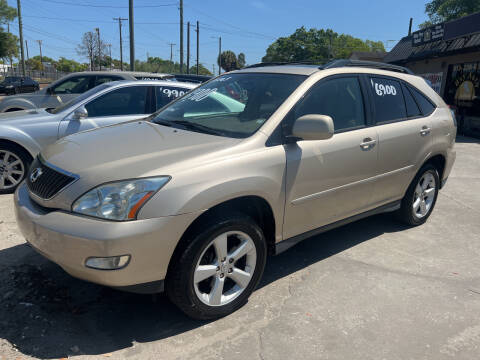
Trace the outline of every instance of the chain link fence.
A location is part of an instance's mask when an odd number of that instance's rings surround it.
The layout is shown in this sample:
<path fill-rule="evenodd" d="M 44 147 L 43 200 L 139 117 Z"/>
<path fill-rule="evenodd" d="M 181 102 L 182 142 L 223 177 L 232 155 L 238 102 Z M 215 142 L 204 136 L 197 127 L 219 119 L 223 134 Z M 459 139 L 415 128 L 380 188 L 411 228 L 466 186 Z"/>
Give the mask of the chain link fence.
<path fill-rule="evenodd" d="M 68 74 L 68 73 L 55 70 L 56 69 L 50 68 L 52 69 L 38 70 L 32 70 L 26 69 L 25 74 L 26 75 L 40 83 L 50 83 Z M 21 67 L 8 67 L 8 70 L 5 66 L 0 73 L 2 79 L 7 76 L 23 76 Z"/>

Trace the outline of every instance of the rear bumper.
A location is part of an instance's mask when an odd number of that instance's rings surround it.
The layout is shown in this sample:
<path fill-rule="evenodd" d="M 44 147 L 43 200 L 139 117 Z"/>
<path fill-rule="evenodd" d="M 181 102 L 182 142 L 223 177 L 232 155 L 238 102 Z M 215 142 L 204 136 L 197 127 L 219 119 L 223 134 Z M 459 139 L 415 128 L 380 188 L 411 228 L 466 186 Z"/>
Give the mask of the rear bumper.
<path fill-rule="evenodd" d="M 15 194 L 15 211 L 18 225 L 26 240 L 41 254 L 59 265 L 72 276 L 92 282 L 135 292 L 157 292 L 163 288 L 162 281 L 166 275 L 170 259 L 184 231 L 199 214 L 195 213 L 127 222 L 111 222 L 78 215 L 62 211 L 48 211 L 31 201 L 25 183 L 19 186 Z M 85 262 L 88 257 L 106 257 L 130 254 L 131 258 L 126 267 L 116 270 L 99 270 L 86 267 Z"/>

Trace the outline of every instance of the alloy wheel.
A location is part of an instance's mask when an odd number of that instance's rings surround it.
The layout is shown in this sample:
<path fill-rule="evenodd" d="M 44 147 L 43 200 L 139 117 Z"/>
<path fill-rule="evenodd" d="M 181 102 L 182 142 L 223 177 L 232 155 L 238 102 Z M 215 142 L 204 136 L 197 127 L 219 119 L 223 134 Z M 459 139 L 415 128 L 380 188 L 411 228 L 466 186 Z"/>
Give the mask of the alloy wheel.
<path fill-rule="evenodd" d="M 413 210 L 415 217 L 420 219 L 426 216 L 430 211 L 435 198 L 436 190 L 436 183 L 435 178 L 430 172 L 426 172 L 420 179 L 415 189 L 414 193 Z"/>
<path fill-rule="evenodd" d="M 241 294 L 249 284 L 254 274 L 257 256 L 256 246 L 250 236 L 240 231 L 229 231 L 219 235 L 210 242 L 201 255 L 195 269 L 193 281 L 196 295 L 204 304 L 211 306 L 221 306 L 229 304 Z"/>
<path fill-rule="evenodd" d="M 25 172 L 25 167 L 23 162 L 18 155 L 12 152 L 5 150 L 0 150 L 0 190 L 7 190 L 16 187 L 22 180 L 24 176 Z"/>

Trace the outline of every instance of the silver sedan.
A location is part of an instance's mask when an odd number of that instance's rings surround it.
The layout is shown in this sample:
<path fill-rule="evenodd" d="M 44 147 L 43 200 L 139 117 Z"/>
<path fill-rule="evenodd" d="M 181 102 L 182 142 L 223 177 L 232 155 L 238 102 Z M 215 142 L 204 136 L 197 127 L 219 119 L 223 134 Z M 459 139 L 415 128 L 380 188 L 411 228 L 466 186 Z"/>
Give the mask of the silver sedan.
<path fill-rule="evenodd" d="M 143 118 L 156 111 L 171 101 L 199 85 L 181 82 L 150 80 L 119 81 L 102 84 L 86 92 L 67 103 L 53 109 L 39 109 L 0 114 L 0 194 L 12 192 L 24 178 L 30 163 L 43 147 L 65 136 L 98 127 Z"/>

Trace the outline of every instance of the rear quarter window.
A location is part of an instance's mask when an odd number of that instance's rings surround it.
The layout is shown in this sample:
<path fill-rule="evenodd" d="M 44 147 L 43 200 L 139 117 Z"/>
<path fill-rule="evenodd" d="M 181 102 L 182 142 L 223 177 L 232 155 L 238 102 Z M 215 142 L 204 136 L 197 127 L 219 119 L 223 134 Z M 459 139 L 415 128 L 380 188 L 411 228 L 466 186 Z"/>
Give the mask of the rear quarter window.
<path fill-rule="evenodd" d="M 419 106 L 422 112 L 423 116 L 427 116 L 431 114 L 435 110 L 436 106 L 424 95 L 419 91 L 412 86 L 408 86 L 408 87 L 411 91 L 411 92 Z"/>
<path fill-rule="evenodd" d="M 376 123 L 381 123 L 398 120 L 405 119 L 407 116 L 406 108 L 400 82 L 392 79 L 376 77 L 371 77 L 370 81 L 372 88 L 374 107 L 375 105 L 375 117 Z"/>

